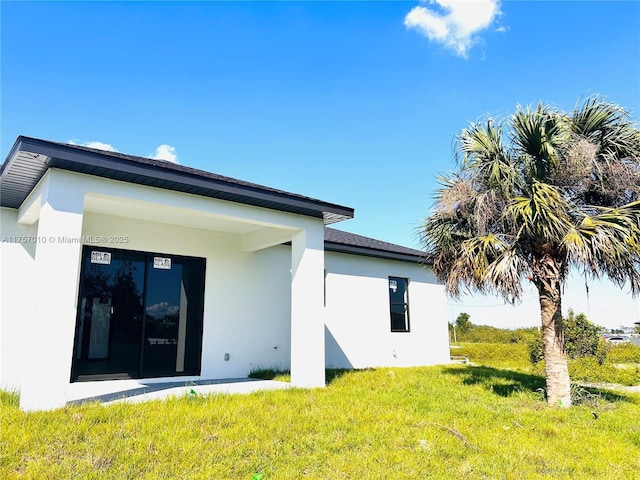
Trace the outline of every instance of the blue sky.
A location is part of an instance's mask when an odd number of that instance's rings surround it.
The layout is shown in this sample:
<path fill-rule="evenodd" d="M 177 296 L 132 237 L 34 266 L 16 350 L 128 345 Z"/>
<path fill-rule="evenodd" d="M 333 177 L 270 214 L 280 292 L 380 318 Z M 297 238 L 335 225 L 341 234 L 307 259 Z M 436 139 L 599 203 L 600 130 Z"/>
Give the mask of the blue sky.
<path fill-rule="evenodd" d="M 598 92 L 640 116 L 640 2 L 577 2 L 479 1 L 464 5 L 451 0 L 426 2 L 1 2 L 1 147 L 3 159 L 19 134 L 82 144 L 96 142 L 125 153 L 171 159 L 190 166 L 354 207 L 357 218 L 338 225 L 342 229 L 409 246 L 417 246 L 415 230 L 429 210 L 438 175 L 453 169 L 452 142 L 458 131 L 487 113 L 495 117 L 509 116 L 517 104 L 547 103 L 569 110 L 582 98 Z M 578 305 L 584 281 L 565 305 L 587 311 L 601 323 L 613 326 L 640 320 L 640 309 L 627 294 L 606 286 L 593 290 L 587 309 Z M 472 297 L 460 309 L 470 311 L 474 323 L 536 324 L 538 320 L 535 304 L 506 310 L 499 300 Z M 598 291 L 606 292 L 605 299 L 616 298 L 615 309 L 594 303 Z"/>

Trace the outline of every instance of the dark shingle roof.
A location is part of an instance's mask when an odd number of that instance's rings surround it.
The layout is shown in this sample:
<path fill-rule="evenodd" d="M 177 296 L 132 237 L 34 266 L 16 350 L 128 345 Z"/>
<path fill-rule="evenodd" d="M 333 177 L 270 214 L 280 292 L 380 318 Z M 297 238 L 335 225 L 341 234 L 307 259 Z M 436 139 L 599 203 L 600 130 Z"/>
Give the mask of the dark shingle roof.
<path fill-rule="evenodd" d="M 325 227 L 325 251 L 360 255 L 395 260 L 406 261 L 414 263 L 428 263 L 425 252 L 359 235 L 327 227 Z"/>
<path fill-rule="evenodd" d="M 49 168 L 57 168 L 112 179 L 225 200 L 324 219 L 326 225 L 353 217 L 354 209 L 347 207 L 296 194 L 220 175 L 169 162 L 96 149 L 20 136 L 16 141 L 0 170 L 0 206 L 18 208 Z"/>

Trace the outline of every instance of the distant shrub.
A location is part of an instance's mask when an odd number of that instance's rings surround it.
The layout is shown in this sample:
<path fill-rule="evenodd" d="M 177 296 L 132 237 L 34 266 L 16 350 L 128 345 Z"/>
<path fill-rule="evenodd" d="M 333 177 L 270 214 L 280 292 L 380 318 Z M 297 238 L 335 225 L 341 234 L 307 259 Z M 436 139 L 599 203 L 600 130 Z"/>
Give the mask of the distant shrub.
<path fill-rule="evenodd" d="M 538 335 L 539 331 L 537 327 L 531 327 L 529 328 L 521 328 L 514 330 L 510 331 L 510 343 L 517 343 L 526 344 Z"/>
<path fill-rule="evenodd" d="M 598 357 L 601 363 L 603 363 L 607 348 L 600 336 L 600 328 L 588 320 L 587 316 L 583 313 L 576 315 L 573 310 L 569 310 L 567 317 L 563 319 L 564 325 L 565 348 L 567 353 L 570 358 L 579 358 L 591 356 Z"/>
<path fill-rule="evenodd" d="M 527 343 L 527 347 L 529 355 L 529 359 L 532 364 L 535 365 L 544 360 L 544 346 L 541 333 L 537 332 L 536 331 L 536 335 Z"/>
<path fill-rule="evenodd" d="M 564 339 L 567 356 L 572 359 L 590 357 L 595 359 L 600 365 L 604 364 L 611 346 L 600 337 L 600 327 L 590 322 L 584 313 L 576 315 L 573 310 L 569 310 L 568 316 L 563 319 L 564 327 Z M 536 331 L 534 335 L 527 344 L 529 353 L 529 358 L 532 364 L 536 364 L 544 359 L 544 347 L 542 337 L 542 333 Z"/>
<path fill-rule="evenodd" d="M 640 385 L 640 366 L 632 367 L 618 367 L 609 361 L 601 365 L 596 357 L 582 357 L 569 361 L 569 372 L 572 380 L 577 381 L 600 383 L 610 383 L 626 385 Z"/>
<path fill-rule="evenodd" d="M 640 385 L 640 366 L 617 366 L 613 363 L 608 361 L 601 365 L 595 357 L 584 357 L 569 360 L 569 372 L 572 381 L 581 382 L 618 384 L 630 386 Z M 545 376 L 545 366 L 543 360 L 531 367 L 530 372 L 537 375 Z"/>
<path fill-rule="evenodd" d="M 640 346 L 629 343 L 623 343 L 611 347 L 607 356 L 608 360 L 613 363 L 636 363 L 640 364 Z"/>
<path fill-rule="evenodd" d="M 457 339 L 459 342 L 476 343 L 492 343 L 515 344 L 513 343 L 525 344 L 536 335 L 537 331 L 536 327 L 528 328 L 521 328 L 512 330 L 480 325 L 473 325 L 465 332 L 457 333 Z"/>

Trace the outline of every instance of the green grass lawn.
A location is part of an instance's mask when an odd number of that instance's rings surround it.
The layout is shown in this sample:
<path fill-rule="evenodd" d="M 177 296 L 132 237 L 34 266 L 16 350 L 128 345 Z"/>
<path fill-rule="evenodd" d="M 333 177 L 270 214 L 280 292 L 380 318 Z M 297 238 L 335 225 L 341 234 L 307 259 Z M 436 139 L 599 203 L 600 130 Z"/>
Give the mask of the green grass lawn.
<path fill-rule="evenodd" d="M 498 366 L 455 366 L 357 371 L 333 375 L 330 385 L 325 389 L 269 391 L 246 395 L 223 395 L 176 399 L 139 404 L 69 406 L 52 412 L 24 413 L 17 408 L 17 396 L 4 393 L 0 397 L 0 478 L 67 479 L 160 479 L 342 479 L 499 478 L 510 479 L 636 478 L 640 469 L 640 394 L 586 394 L 586 402 L 568 410 L 546 406 L 539 389 L 544 387 L 543 377 Z"/>

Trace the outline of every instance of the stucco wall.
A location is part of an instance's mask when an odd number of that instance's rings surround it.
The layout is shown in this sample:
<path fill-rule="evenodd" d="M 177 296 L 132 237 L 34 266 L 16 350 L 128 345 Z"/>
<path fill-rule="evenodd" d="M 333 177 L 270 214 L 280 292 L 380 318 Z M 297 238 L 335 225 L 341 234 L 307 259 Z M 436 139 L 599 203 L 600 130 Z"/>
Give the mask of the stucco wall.
<path fill-rule="evenodd" d="M 1 239 L 0 247 L 0 388 L 7 390 L 20 390 L 21 379 L 25 372 L 28 359 L 27 352 L 28 338 L 27 334 L 31 331 L 30 325 L 34 316 L 34 276 L 33 267 L 36 245 L 37 225 L 17 225 L 17 213 L 16 209 L 0 208 L 0 235 Z"/>
<path fill-rule="evenodd" d="M 408 366 L 429 365 L 449 362 L 449 349 L 446 310 L 446 300 L 442 285 L 437 284 L 430 270 L 426 267 L 410 263 L 384 260 L 368 257 L 327 252 L 325 256 L 326 273 L 325 341 L 326 345 L 326 363 L 328 367 L 357 368 L 384 366 Z M 409 278 L 409 306 L 410 332 L 391 332 L 390 324 L 388 276 Z"/>

